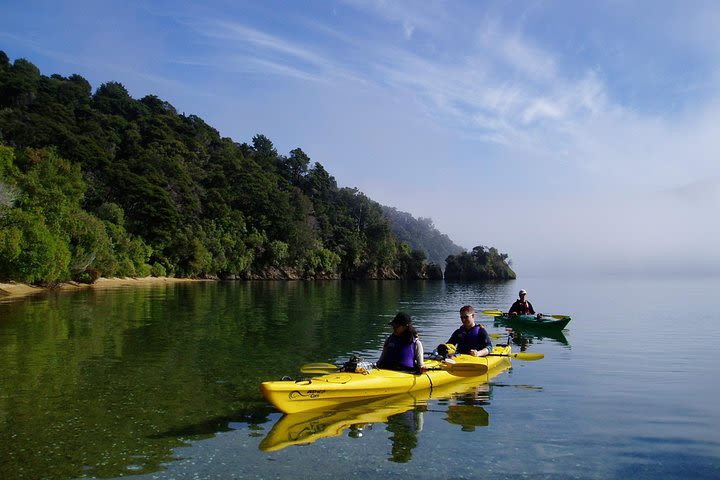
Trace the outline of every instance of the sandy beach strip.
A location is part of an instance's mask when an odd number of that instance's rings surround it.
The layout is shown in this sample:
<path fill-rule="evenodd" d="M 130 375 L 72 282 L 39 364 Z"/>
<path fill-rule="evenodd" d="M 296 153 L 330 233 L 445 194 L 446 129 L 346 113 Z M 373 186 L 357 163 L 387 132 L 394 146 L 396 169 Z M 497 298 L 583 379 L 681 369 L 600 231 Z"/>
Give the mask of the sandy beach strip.
<path fill-rule="evenodd" d="M 88 288 L 96 289 L 157 284 L 164 284 L 185 282 L 212 281 L 210 280 L 204 280 L 184 278 L 164 277 L 143 277 L 137 278 L 126 277 L 122 278 L 99 278 L 94 284 L 86 284 L 75 282 L 64 282 L 52 287 L 43 287 L 14 282 L 0 283 L 0 299 L 5 300 L 18 298 L 41 293 L 51 290 L 76 290 Z"/>

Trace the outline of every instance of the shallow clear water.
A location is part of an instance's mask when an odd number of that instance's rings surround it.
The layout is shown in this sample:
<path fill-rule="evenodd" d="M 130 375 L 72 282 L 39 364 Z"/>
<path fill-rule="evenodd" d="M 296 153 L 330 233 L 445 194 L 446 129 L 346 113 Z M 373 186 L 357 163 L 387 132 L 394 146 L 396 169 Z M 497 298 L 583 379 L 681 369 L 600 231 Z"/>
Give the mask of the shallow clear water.
<path fill-rule="evenodd" d="M 312 474 L 312 478 L 353 477 L 475 478 L 493 475 L 503 478 L 720 478 L 720 383 L 716 378 L 715 354 L 720 336 L 720 316 L 714 307 L 720 279 L 651 278 L 533 279 L 497 284 L 456 284 L 441 282 L 303 282 L 207 283 L 52 294 L 0 304 L 0 478 L 103 478 L 136 475 L 140 478 L 286 478 Z M 512 367 L 466 393 L 417 398 L 303 421 L 285 418 L 263 400 L 258 389 L 260 381 L 298 374 L 299 364 L 318 361 L 341 361 L 356 353 L 374 361 L 389 329 L 387 323 L 399 309 L 412 314 L 428 351 L 446 339 L 459 322 L 457 311 L 461 305 L 507 309 L 520 288 L 526 288 L 537 311 L 572 315 L 573 319 L 562 334 L 523 332 L 514 349 L 545 353 L 542 361 L 512 361 Z M 280 432 L 299 441 L 285 446 L 272 442 Z M 491 333 L 506 331 L 487 317 L 480 317 Z"/>

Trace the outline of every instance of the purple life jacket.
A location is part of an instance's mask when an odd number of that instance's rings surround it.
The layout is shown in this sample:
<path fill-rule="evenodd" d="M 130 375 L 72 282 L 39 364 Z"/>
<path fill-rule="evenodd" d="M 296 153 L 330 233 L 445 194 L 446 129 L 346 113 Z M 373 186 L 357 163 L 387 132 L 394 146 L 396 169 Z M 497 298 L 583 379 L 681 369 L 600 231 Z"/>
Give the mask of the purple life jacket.
<path fill-rule="evenodd" d="M 391 334 L 388 340 L 387 349 L 382 364 L 379 364 L 378 367 L 394 370 L 415 370 L 415 338 L 408 343 L 404 338 Z"/>
<path fill-rule="evenodd" d="M 478 325 L 473 326 L 469 331 L 462 327 L 456 332 L 458 336 L 457 339 L 457 353 L 464 354 L 469 354 L 471 350 L 480 350 L 484 348 L 491 348 L 487 343 L 485 333 L 480 331 L 481 327 Z"/>

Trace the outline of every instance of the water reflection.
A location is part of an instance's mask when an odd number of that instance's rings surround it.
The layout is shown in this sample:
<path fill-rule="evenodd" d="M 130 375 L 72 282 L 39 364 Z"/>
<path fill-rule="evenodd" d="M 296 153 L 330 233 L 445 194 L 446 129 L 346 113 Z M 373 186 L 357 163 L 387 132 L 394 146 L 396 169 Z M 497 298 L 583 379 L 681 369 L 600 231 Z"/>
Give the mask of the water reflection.
<path fill-rule="evenodd" d="M 564 346 L 571 346 L 563 330 L 547 329 L 541 329 L 523 326 L 514 326 L 505 330 L 511 333 L 512 343 L 520 347 L 520 351 L 526 351 L 531 344 L 537 340 L 541 341 L 547 339 Z M 496 322 L 492 325 L 497 328 L 503 328 L 504 324 Z"/>
<path fill-rule="evenodd" d="M 386 424 L 386 430 L 391 433 L 390 440 L 392 444 L 390 461 L 404 463 L 412 459 L 412 451 L 417 445 L 417 437 L 422 432 L 424 413 L 430 411 L 434 414 L 445 413 L 444 420 L 461 427 L 462 431 L 468 432 L 489 424 L 489 413 L 481 406 L 489 403 L 493 383 L 486 383 L 510 366 L 505 364 L 492 372 L 488 377 L 470 377 L 461 381 L 429 390 L 402 394 L 339 407 L 335 409 L 295 413 L 282 416 L 259 445 L 260 450 L 274 451 L 297 445 L 306 445 L 325 438 L 341 436 L 346 429 L 350 438 L 362 438 L 364 430 L 371 428 L 373 424 Z"/>
<path fill-rule="evenodd" d="M 484 408 L 474 405 L 451 405 L 448 409 L 447 421 L 453 424 L 460 425 L 463 432 L 471 432 L 475 431 L 476 427 L 485 427 L 489 425 L 489 414 Z"/>
<path fill-rule="evenodd" d="M 246 424 L 258 437 L 275 411 L 262 399 L 258 387 L 261 381 L 295 373 L 299 365 L 312 361 L 334 361 L 359 351 L 375 359 L 387 331 L 387 317 L 402 307 L 421 320 L 425 338 L 443 341 L 455 323 L 457 306 L 466 303 L 471 291 L 439 282 L 238 282 L 165 285 L 73 292 L 52 292 L 0 306 L 0 438 L 13 440 L 0 442 L 0 478 L 75 478 L 87 475 L 99 478 L 158 471 L 173 458 L 173 451 L 190 440 L 207 438 Z M 421 413 L 428 399 L 414 398 L 410 401 L 313 419 L 283 418 L 273 430 L 285 430 L 285 442 L 306 442 L 348 429 L 360 436 L 363 424 L 386 423 L 397 444 L 396 461 L 407 459 L 413 448 L 411 433 L 420 434 Z M 408 417 L 389 418 L 409 411 Z"/>
<path fill-rule="evenodd" d="M 390 439 L 392 444 L 390 461 L 401 463 L 407 463 L 412 457 L 412 451 L 417 445 L 417 434 L 422 431 L 424 407 L 416 407 L 414 409 L 388 417 L 386 430 L 391 433 Z"/>
<path fill-rule="evenodd" d="M 217 416 L 194 423 L 174 427 L 162 432 L 148 436 L 152 439 L 173 438 L 180 438 L 198 440 L 204 438 L 209 438 L 220 432 L 225 432 L 239 429 L 242 425 L 246 425 L 252 430 L 262 430 L 262 425 L 270 421 L 269 415 L 276 411 L 262 402 L 230 415 Z"/>

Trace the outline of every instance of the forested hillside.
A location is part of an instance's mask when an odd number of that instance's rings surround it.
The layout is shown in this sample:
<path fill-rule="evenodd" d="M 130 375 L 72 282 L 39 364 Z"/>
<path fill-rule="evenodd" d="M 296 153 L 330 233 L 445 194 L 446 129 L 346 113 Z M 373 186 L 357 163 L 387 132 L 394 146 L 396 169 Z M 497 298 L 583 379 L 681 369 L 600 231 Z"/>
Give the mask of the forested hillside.
<path fill-rule="evenodd" d="M 222 137 L 198 116 L 179 114 L 173 106 L 153 95 L 133 100 L 121 83 L 107 82 L 95 90 L 82 76 L 44 76 L 32 62 L 19 58 L 13 62 L 0 50 L 0 279 L 47 283 L 72 279 L 91 281 L 99 276 L 128 276 L 161 275 L 236 278 L 422 278 L 427 276 L 426 254 L 395 236 L 381 206 L 356 189 L 338 186 L 332 175 L 297 147 L 286 155 L 277 152 L 271 140 L 258 133 L 249 144 Z"/>
<path fill-rule="evenodd" d="M 433 224 L 432 219 L 420 217 L 416 220 L 410 213 L 398 211 L 395 207 L 382 206 L 383 212 L 390 222 L 392 230 L 400 241 L 408 243 L 412 249 L 424 252 L 427 256 L 428 261 L 443 266 L 448 255 L 456 255 L 466 250 L 455 244 L 447 235 L 440 232 Z"/>

